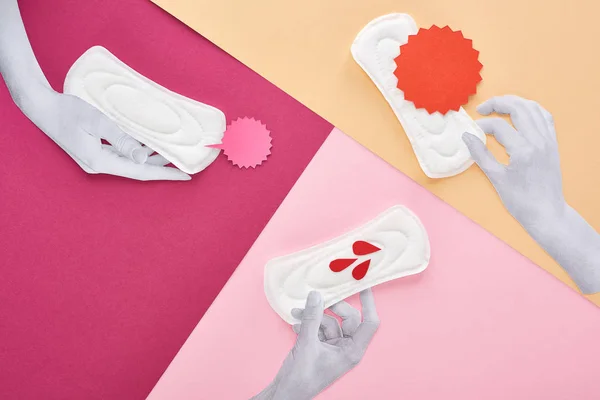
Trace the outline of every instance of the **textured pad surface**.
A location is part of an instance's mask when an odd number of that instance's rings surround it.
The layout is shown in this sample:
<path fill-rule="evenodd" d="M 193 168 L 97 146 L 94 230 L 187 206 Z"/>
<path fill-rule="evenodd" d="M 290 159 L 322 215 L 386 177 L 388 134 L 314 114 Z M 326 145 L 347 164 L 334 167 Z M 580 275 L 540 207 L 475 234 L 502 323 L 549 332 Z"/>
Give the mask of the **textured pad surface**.
<path fill-rule="evenodd" d="M 600 192 L 597 179 L 590 179 L 590 171 L 600 171 L 600 158 L 597 153 L 600 142 L 600 135 L 590 134 L 590 116 L 596 115 L 600 106 L 600 58 L 595 50 L 600 32 L 600 2 L 580 0 L 566 12 L 565 2 L 541 0 L 505 0 L 491 12 L 489 3 L 478 0 L 429 0 L 425 1 L 405 0 L 305 0 L 290 7 L 290 2 L 267 0 L 151 0 L 304 104 L 399 170 L 571 287 L 576 287 L 566 273 L 522 228 L 506 211 L 492 186 L 481 171 L 474 167 L 450 179 L 430 179 L 423 173 L 412 148 L 395 115 L 387 110 L 380 92 L 352 57 L 348 49 L 359 31 L 370 21 L 379 16 L 400 11 L 413 15 L 420 25 L 447 24 L 462 30 L 476 45 L 485 68 L 485 80 L 478 88 L 478 92 L 464 108 L 473 118 L 477 117 L 475 106 L 493 96 L 513 93 L 535 100 L 552 112 L 557 126 L 563 177 L 568 200 L 596 229 L 600 230 Z M 494 138 L 487 138 L 490 151 L 505 164 L 508 160 L 505 150 Z M 587 297 L 600 305 L 600 293 Z"/>
<path fill-rule="evenodd" d="M 73 65 L 66 76 L 63 92 L 80 97 L 96 107 L 119 124 L 125 132 L 163 156 L 184 172 L 192 174 L 202 171 L 215 160 L 220 151 L 204 146 L 221 143 L 226 125 L 225 116 L 220 110 L 170 91 L 138 73 L 120 60 L 103 47 L 95 46 L 86 51 Z"/>
<path fill-rule="evenodd" d="M 189 182 L 140 182 L 104 175 L 89 176 L 59 147 L 33 125 L 14 104 L 0 78 L 0 142 L 10 144 L 10 151 L 4 151 L 0 180 L 0 399 L 49 400 L 79 399 L 92 400 L 136 400 L 145 398 L 332 129 L 330 124 L 150 2 L 139 0 L 67 0 L 43 1 L 19 0 L 27 32 L 40 64 L 54 88 L 60 91 L 69 67 L 89 48 L 100 43 L 146 77 L 190 98 L 199 99 L 222 110 L 231 120 L 250 115 L 267 123 L 278 148 L 257 170 L 239 170 L 223 156 Z"/>
<path fill-rule="evenodd" d="M 404 175 L 336 129 L 329 137 L 237 269 L 157 385 L 147 400 L 248 399 L 270 383 L 296 340 L 294 332 L 270 307 L 264 296 L 263 267 L 270 259 L 312 246 L 366 223 L 381 211 L 401 203 L 418 215 L 429 236 L 432 252 L 430 264 L 423 273 L 378 285 L 373 291 L 381 325 L 359 365 L 316 398 L 320 400 L 410 399 L 421 400 L 458 399 L 463 400 L 533 400 L 597 399 L 600 387 L 596 365 L 600 355 L 598 340 L 600 316 L 596 307 Z M 348 301 L 360 309 L 357 295 Z"/>
<path fill-rule="evenodd" d="M 438 113 L 430 114 L 424 109 L 416 109 L 413 103 L 404 99 L 404 94 L 397 86 L 398 80 L 394 74 L 396 67 L 395 59 L 400 53 L 400 46 L 408 42 L 408 37 L 419 32 L 415 22 L 408 14 L 390 14 L 378 18 L 369 23 L 357 36 L 351 48 L 353 57 L 375 83 L 393 110 L 408 136 L 416 156 L 425 174 L 432 178 L 441 178 L 459 174 L 473 164 L 470 154 L 461 137 L 464 132 L 472 133 L 485 142 L 485 135 L 461 106 L 459 112 L 451 111 L 444 115 Z"/>
<path fill-rule="evenodd" d="M 323 295 L 325 308 L 365 289 L 388 281 L 422 272 L 427 267 L 430 256 L 430 246 L 426 231 L 417 216 L 403 206 L 394 206 L 367 224 L 342 236 L 327 242 L 293 254 L 272 260 L 265 266 L 265 293 L 272 308 L 287 322 L 291 324 L 297 322 L 290 313 L 293 308 L 304 308 L 308 294 L 314 289 Z"/>

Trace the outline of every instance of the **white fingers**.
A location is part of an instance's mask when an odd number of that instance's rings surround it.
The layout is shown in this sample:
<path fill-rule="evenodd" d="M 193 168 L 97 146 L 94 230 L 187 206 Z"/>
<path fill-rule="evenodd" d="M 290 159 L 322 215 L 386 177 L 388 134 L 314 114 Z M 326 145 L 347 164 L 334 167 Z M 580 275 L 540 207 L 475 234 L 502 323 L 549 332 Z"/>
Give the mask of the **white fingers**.
<path fill-rule="evenodd" d="M 371 289 L 368 289 L 360 293 L 363 317 L 363 322 L 358 327 L 353 337 L 355 343 L 364 351 L 374 336 L 379 327 L 380 323 L 378 315 L 376 310 L 374 298 Z"/>
<path fill-rule="evenodd" d="M 147 146 L 144 146 L 144 150 L 145 150 L 147 155 L 150 156 L 155 152 L 153 149 Z"/>
<path fill-rule="evenodd" d="M 494 97 L 481 104 L 476 110 L 483 115 L 488 115 L 492 113 L 505 114 L 510 115 L 512 121 L 515 127 L 521 134 L 525 138 L 533 144 L 538 146 L 543 144 L 542 138 L 543 134 L 539 131 L 539 127 L 536 121 L 535 113 L 530 104 L 530 101 L 514 95 L 507 95 Z"/>
<path fill-rule="evenodd" d="M 556 141 L 556 135 L 553 116 L 543 107 L 537 102 L 531 101 L 531 107 L 535 110 L 536 120 L 539 126 L 540 126 L 540 130 L 543 134 L 546 140 Z"/>
<path fill-rule="evenodd" d="M 324 314 L 323 319 L 321 326 L 325 339 L 329 340 L 342 337 L 342 329 L 337 319 L 330 315 Z"/>
<path fill-rule="evenodd" d="M 520 134 L 504 119 L 497 117 L 493 118 L 486 118 L 475 121 L 477 124 L 484 132 L 495 136 L 499 143 L 504 146 L 509 155 L 519 148 L 526 144 Z"/>
<path fill-rule="evenodd" d="M 319 329 L 318 337 L 319 341 L 325 342 L 324 341 L 328 340 L 326 337 L 324 332 L 322 328 Z M 299 322 L 298 324 L 294 324 L 292 327 L 293 331 L 297 334 L 299 334 L 301 330 L 301 325 Z"/>
<path fill-rule="evenodd" d="M 363 322 L 370 322 L 379 323 L 379 317 L 377 313 L 374 296 L 370 288 L 360 292 L 361 307 L 362 305 Z"/>
<path fill-rule="evenodd" d="M 555 125 L 554 118 L 552 114 L 548 111 L 542 107 L 543 111 L 543 114 L 546 121 L 550 128 L 554 129 Z"/>
<path fill-rule="evenodd" d="M 151 165 L 163 167 L 171 162 L 158 154 L 153 156 L 148 157 L 144 165 Z M 178 179 L 166 179 L 169 180 L 188 180 L 189 176 L 174 168 L 162 168 L 165 169 L 179 171 L 180 173 L 171 174 L 171 171 L 167 171 L 171 176 Z M 120 158 L 123 159 L 122 155 L 111 145 L 104 145 L 103 143 L 102 147 L 103 151 L 108 151 L 115 154 Z M 132 179 L 145 180 L 163 180 L 161 179 L 148 179 L 134 178 Z M 151 169 L 150 172 L 156 172 L 156 169 Z M 147 170 L 147 168 L 142 168 L 142 170 Z M 117 174 L 120 176 L 126 176 L 121 174 Z M 134 168 L 139 170 L 138 166 Z M 144 148 L 145 151 L 148 148 Z"/>
<path fill-rule="evenodd" d="M 545 116 L 544 117 L 543 111 L 545 111 L 539 104 L 533 101 L 527 101 L 526 103 L 532 120 L 536 128 L 535 132 L 545 140 L 551 137 L 550 132 L 550 128 Z"/>
<path fill-rule="evenodd" d="M 491 98 L 478 106 L 477 111 L 483 115 L 488 115 L 495 113 L 509 115 L 513 118 L 521 116 L 524 112 L 526 108 L 526 104 L 529 100 L 513 95 L 507 95 L 503 96 L 496 96 Z"/>
<path fill-rule="evenodd" d="M 166 180 L 175 181 L 187 181 L 191 180 L 191 177 L 178 169 L 168 167 L 156 166 L 145 164 L 132 164 L 136 167 L 131 168 L 134 175 L 140 177 L 135 179 L 146 181 Z"/>
<path fill-rule="evenodd" d="M 112 145 L 102 144 L 101 143 L 101 148 L 104 150 L 112 152 L 119 156 L 121 155 Z"/>
<path fill-rule="evenodd" d="M 324 313 L 319 332 L 319 339 L 322 341 L 329 340 L 342 337 L 342 330 L 339 323 L 337 319 L 330 315 Z M 292 316 L 298 320 L 302 320 L 303 316 L 303 309 L 294 308 L 291 312 Z M 301 324 L 295 324 L 293 327 L 294 332 L 299 333 Z"/>
<path fill-rule="evenodd" d="M 478 106 L 477 109 L 478 112 L 483 115 L 489 115 L 493 113 L 504 114 L 510 114 L 508 115 L 516 114 L 518 111 L 513 102 L 504 96 L 497 96 L 489 99 Z"/>
<path fill-rule="evenodd" d="M 147 158 L 146 163 L 147 164 L 153 165 L 164 166 L 171 163 L 170 162 L 170 161 L 166 159 L 166 158 L 159 154 L 157 154 Z"/>
<path fill-rule="evenodd" d="M 98 112 L 100 114 L 96 117 L 95 132 L 97 136 L 104 139 L 110 143 L 114 148 L 118 152 L 135 163 L 140 164 L 146 163 L 147 155 L 147 151 L 134 139 L 123 131 L 121 129 L 118 125 L 107 117 Z"/>
<path fill-rule="evenodd" d="M 104 147 L 99 151 L 94 163 L 93 168 L 96 172 L 114 175 L 144 181 L 160 180 L 183 181 L 191 180 L 191 177 L 178 169 L 146 164 L 137 164 L 126 158 L 118 155 L 114 149 L 108 149 Z"/>
<path fill-rule="evenodd" d="M 309 293 L 303 313 L 302 317 L 302 321 L 298 338 L 299 342 L 308 343 L 313 340 L 318 338 L 319 329 L 323 318 L 323 300 L 321 296 L 318 292 L 313 291 Z"/>
<path fill-rule="evenodd" d="M 95 107 L 84 101 L 73 96 L 69 96 L 73 102 L 73 107 L 81 114 L 80 123 L 82 130 L 95 137 L 104 139 L 110 143 L 117 152 L 135 163 L 140 164 L 144 163 L 147 157 L 147 153 L 141 144 L 128 135 L 112 120 Z"/>
<path fill-rule="evenodd" d="M 493 183 L 497 176 L 504 171 L 505 167 L 497 161 L 481 140 L 477 137 L 469 133 L 464 133 L 462 137 L 470 152 L 473 159 Z"/>
<path fill-rule="evenodd" d="M 319 330 L 318 337 L 319 341 L 321 341 L 323 342 L 329 339 L 326 336 L 322 326 L 321 326 Z M 301 323 L 297 323 L 299 324 L 294 324 L 292 327 L 293 331 L 297 334 L 299 334 L 301 330 Z"/>
<path fill-rule="evenodd" d="M 294 318 L 298 320 L 302 320 L 303 313 L 303 309 L 295 308 L 291 310 L 291 314 Z"/>
<path fill-rule="evenodd" d="M 359 311 L 344 301 L 342 301 L 330 307 L 330 310 L 337 315 L 342 319 L 342 324 L 341 326 L 344 336 L 352 336 L 360 324 L 361 320 L 361 316 Z"/>

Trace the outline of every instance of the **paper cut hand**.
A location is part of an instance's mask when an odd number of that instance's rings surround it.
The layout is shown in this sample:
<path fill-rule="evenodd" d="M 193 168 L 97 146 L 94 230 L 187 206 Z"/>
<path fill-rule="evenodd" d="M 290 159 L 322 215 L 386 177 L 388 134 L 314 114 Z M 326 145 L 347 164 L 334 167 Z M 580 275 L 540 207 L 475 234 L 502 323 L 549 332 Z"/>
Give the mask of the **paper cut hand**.
<path fill-rule="evenodd" d="M 64 150 L 88 173 L 94 174 L 99 173 L 110 174 L 143 181 L 154 180 L 189 180 L 190 176 L 177 169 L 164 166 L 170 162 L 159 155 L 149 156 L 153 151 L 146 147 L 142 147 L 139 143 L 124 132 L 111 120 L 94 107 L 74 96 L 49 91 L 41 93 L 36 99 L 35 105 L 31 106 L 25 103 L 20 108 L 35 124 Z M 104 139 L 112 145 L 101 144 L 101 139 Z"/>
<path fill-rule="evenodd" d="M 119 128 L 116 124 L 98 110 L 81 99 L 55 92 L 48 82 L 36 59 L 26 34 L 16 0 L 0 0 L 0 73 L 4 79 L 14 101 L 27 117 L 64 150 L 88 173 L 105 173 L 140 180 L 190 180 L 188 175 L 176 169 L 164 167 L 168 162 L 161 156 L 148 157 L 152 150 L 143 147 Z M 102 145 L 101 139 L 104 139 L 113 146 Z"/>
<path fill-rule="evenodd" d="M 537 103 L 514 96 L 505 96 L 491 99 L 478 107 L 478 112 L 486 116 L 494 112 L 510 115 L 517 131 L 506 121 L 498 117 L 482 119 L 477 122 L 484 132 L 494 135 L 500 144 L 504 146 L 510 158 L 510 164 L 506 166 L 497 162 L 481 141 L 471 134 L 465 134 L 464 139 L 474 159 L 491 181 L 509 212 L 524 226 L 534 225 L 542 217 L 559 215 L 563 212 L 566 204 L 563 194 L 561 174 L 556 136 L 552 116 Z"/>
<path fill-rule="evenodd" d="M 319 293 L 311 291 L 304 310 L 294 309 L 291 314 L 302 322 L 293 327 L 298 336 L 296 344 L 285 360 L 273 383 L 253 399 L 294 400 L 311 399 L 357 365 L 361 359 L 379 326 L 379 320 L 371 290 L 368 289 L 360 293 L 363 314 L 361 323 L 361 313 L 347 303 L 342 301 L 331 307 L 331 311 L 342 319 L 341 327 L 336 317 L 324 314 L 323 299 Z"/>
<path fill-rule="evenodd" d="M 557 141 L 553 117 L 549 112 L 535 102 L 515 96 L 503 96 L 490 99 L 478 107 L 478 112 L 484 115 L 494 113 L 510 115 L 514 127 L 501 118 L 487 118 L 476 121 L 484 132 L 494 135 L 500 144 L 504 146 L 511 160 L 508 166 L 499 163 L 477 137 L 469 133 L 464 133 L 463 138 L 469 149 L 473 158 L 486 175 L 496 190 L 508 211 L 525 229 L 567 272 L 584 293 L 592 293 L 600 291 L 600 235 L 573 209 L 568 205 L 564 197 Z"/>

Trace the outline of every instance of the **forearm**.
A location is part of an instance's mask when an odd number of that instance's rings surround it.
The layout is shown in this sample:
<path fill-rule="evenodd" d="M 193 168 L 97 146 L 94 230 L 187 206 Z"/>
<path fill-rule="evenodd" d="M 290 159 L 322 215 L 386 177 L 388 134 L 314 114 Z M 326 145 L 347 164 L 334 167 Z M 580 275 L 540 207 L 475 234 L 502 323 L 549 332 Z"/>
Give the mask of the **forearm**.
<path fill-rule="evenodd" d="M 281 388 L 277 388 L 272 396 L 272 400 L 310 400 L 314 397 L 306 394 L 305 394 L 303 390 L 288 390 Z"/>
<path fill-rule="evenodd" d="M 26 108 L 28 103 L 46 90 L 52 90 L 36 59 L 27 36 L 16 0 L 0 0 L 0 71 L 14 100 L 21 109 Z"/>
<path fill-rule="evenodd" d="M 600 292 L 600 235 L 571 207 L 566 204 L 564 213 L 560 216 L 547 218 L 528 232 L 532 236 L 558 264 L 562 266 L 585 295 Z"/>
<path fill-rule="evenodd" d="M 313 398 L 313 397 L 305 393 L 305 388 L 294 388 L 286 387 L 279 385 L 277 379 L 272 383 L 260 393 L 250 400 L 309 400 Z"/>
<path fill-rule="evenodd" d="M 272 383 L 260 393 L 257 395 L 251 398 L 251 400 L 272 400 L 276 390 L 276 384 Z"/>

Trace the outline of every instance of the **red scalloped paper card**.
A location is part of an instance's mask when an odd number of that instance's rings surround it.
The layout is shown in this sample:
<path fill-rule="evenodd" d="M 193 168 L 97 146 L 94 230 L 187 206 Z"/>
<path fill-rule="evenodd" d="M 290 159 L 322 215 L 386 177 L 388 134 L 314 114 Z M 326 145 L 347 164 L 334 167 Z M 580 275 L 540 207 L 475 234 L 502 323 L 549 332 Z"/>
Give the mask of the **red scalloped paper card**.
<path fill-rule="evenodd" d="M 424 108 L 430 113 L 438 112 L 445 114 L 451 110 L 458 111 L 460 107 L 468 102 L 470 96 L 476 93 L 477 85 L 482 79 L 480 73 L 483 66 L 478 59 L 479 52 L 472 47 L 472 40 L 465 38 L 461 31 L 454 31 L 447 26 L 440 28 L 435 25 L 428 29 L 421 28 L 417 34 L 409 36 L 408 42 L 400 47 L 400 54 L 395 60 L 397 68 L 394 73 L 398 79 L 398 88 L 404 92 L 405 99 L 414 103 L 416 108 Z"/>

